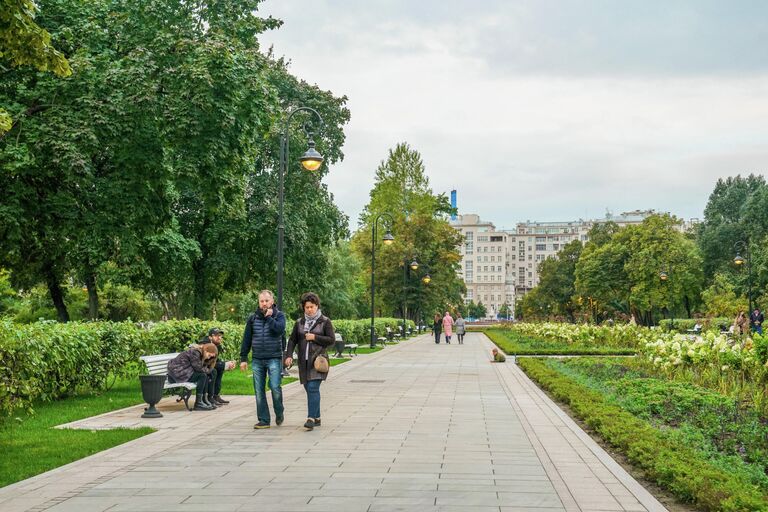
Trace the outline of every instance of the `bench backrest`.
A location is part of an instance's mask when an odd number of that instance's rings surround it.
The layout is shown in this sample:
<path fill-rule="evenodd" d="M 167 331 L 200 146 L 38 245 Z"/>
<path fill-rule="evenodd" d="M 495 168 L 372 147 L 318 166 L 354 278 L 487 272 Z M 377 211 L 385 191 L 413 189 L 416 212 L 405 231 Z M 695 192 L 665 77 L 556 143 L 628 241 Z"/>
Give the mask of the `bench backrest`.
<path fill-rule="evenodd" d="M 170 354 L 165 354 L 145 356 L 141 356 L 140 360 L 146 364 L 150 376 L 151 375 L 167 375 L 167 366 L 168 362 L 175 358 L 180 353 L 168 353 Z"/>
<path fill-rule="evenodd" d="M 338 342 L 344 341 L 342 336 L 340 333 L 336 332 L 335 335 L 335 341 Z"/>

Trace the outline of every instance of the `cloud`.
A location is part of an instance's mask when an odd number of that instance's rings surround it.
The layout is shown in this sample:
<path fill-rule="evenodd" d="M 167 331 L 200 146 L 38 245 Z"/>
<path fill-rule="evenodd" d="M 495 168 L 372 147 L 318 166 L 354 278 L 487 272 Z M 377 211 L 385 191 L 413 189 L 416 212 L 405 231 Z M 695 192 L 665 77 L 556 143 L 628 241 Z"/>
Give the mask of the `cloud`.
<path fill-rule="evenodd" d="M 521 220 L 562 220 L 634 209 L 656 208 L 687 217 L 700 217 L 707 197 L 718 177 L 765 170 L 768 103 L 768 61 L 760 55 L 767 34 L 765 25 L 768 3 L 743 1 L 729 2 L 678 1 L 633 3 L 603 1 L 457 2 L 266 2 L 261 11 L 285 19 L 284 27 L 262 39 L 293 60 L 292 72 L 339 95 L 348 94 L 352 118 L 345 147 L 345 161 L 331 169 L 327 181 L 340 206 L 351 216 L 353 227 L 369 195 L 375 168 L 397 142 L 406 141 L 422 153 L 435 192 L 459 189 L 459 208 L 508 227 Z"/>

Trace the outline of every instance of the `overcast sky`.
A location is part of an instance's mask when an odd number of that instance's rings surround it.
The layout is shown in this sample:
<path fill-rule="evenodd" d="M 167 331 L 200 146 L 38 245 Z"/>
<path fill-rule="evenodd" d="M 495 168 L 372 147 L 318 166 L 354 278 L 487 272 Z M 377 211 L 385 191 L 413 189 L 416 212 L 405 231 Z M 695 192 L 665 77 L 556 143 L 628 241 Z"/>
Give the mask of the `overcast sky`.
<path fill-rule="evenodd" d="M 284 20 L 283 28 L 261 36 L 262 44 L 291 59 L 292 73 L 339 96 L 348 95 L 352 119 L 346 129 L 345 160 L 333 166 L 325 179 L 354 229 L 373 183 L 375 169 L 395 144 L 406 141 L 422 155 L 434 192 L 457 190 L 459 213 L 475 213 L 503 228 L 525 220 L 553 221 L 603 217 L 605 213 L 652 208 L 685 217 L 700 217 L 717 177 L 766 172 L 768 156 L 768 1 L 642 0 L 464 0 L 266 0 L 260 11 Z"/>

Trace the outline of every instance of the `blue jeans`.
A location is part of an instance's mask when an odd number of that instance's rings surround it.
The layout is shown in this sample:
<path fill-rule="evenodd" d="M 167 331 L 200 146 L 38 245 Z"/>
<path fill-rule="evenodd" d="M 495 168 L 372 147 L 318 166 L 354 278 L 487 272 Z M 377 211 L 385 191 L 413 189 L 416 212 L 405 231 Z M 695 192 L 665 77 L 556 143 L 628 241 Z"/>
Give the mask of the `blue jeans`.
<path fill-rule="evenodd" d="M 257 417 L 259 422 L 270 424 L 270 413 L 265 390 L 267 371 L 269 376 L 269 386 L 271 391 L 274 410 L 276 417 L 283 417 L 284 411 L 281 383 L 282 360 L 279 358 L 271 359 L 253 359 L 252 364 L 254 388 L 257 408 Z"/>
<path fill-rule="evenodd" d="M 322 380 L 320 379 L 307 381 L 307 382 L 304 386 L 307 394 L 308 410 L 307 418 L 320 419 L 320 387 Z"/>

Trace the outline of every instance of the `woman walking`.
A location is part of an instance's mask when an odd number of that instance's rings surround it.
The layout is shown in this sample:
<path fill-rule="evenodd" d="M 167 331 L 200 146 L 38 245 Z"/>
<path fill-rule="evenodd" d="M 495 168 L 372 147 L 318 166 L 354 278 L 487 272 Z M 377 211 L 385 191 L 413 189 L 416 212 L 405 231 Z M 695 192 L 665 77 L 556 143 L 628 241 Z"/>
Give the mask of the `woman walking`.
<path fill-rule="evenodd" d="M 433 325 L 432 329 L 435 336 L 435 343 L 438 344 L 440 343 L 440 339 L 442 323 L 442 320 L 439 314 L 440 313 L 436 313 L 433 320 Z"/>
<path fill-rule="evenodd" d="M 459 313 L 455 322 L 456 333 L 459 344 L 463 344 L 463 341 L 465 333 L 465 321 L 460 313 Z"/>
<path fill-rule="evenodd" d="M 335 343 L 335 334 L 331 320 L 322 314 L 320 307 L 320 299 L 315 293 L 307 292 L 302 295 L 300 301 L 305 315 L 295 322 L 292 333 L 289 338 L 284 360 L 285 366 L 288 367 L 292 365 L 294 349 L 298 355 L 298 365 L 300 382 L 304 387 L 307 395 L 308 413 L 304 427 L 309 430 L 321 425 L 320 402 L 320 384 L 327 378 L 329 369 L 329 361 L 326 349 Z"/>
<path fill-rule="evenodd" d="M 444 316 L 442 320 L 442 326 L 445 333 L 446 341 L 447 344 L 450 344 L 450 339 L 452 335 L 452 330 L 454 322 L 448 311 L 446 311 Z"/>

